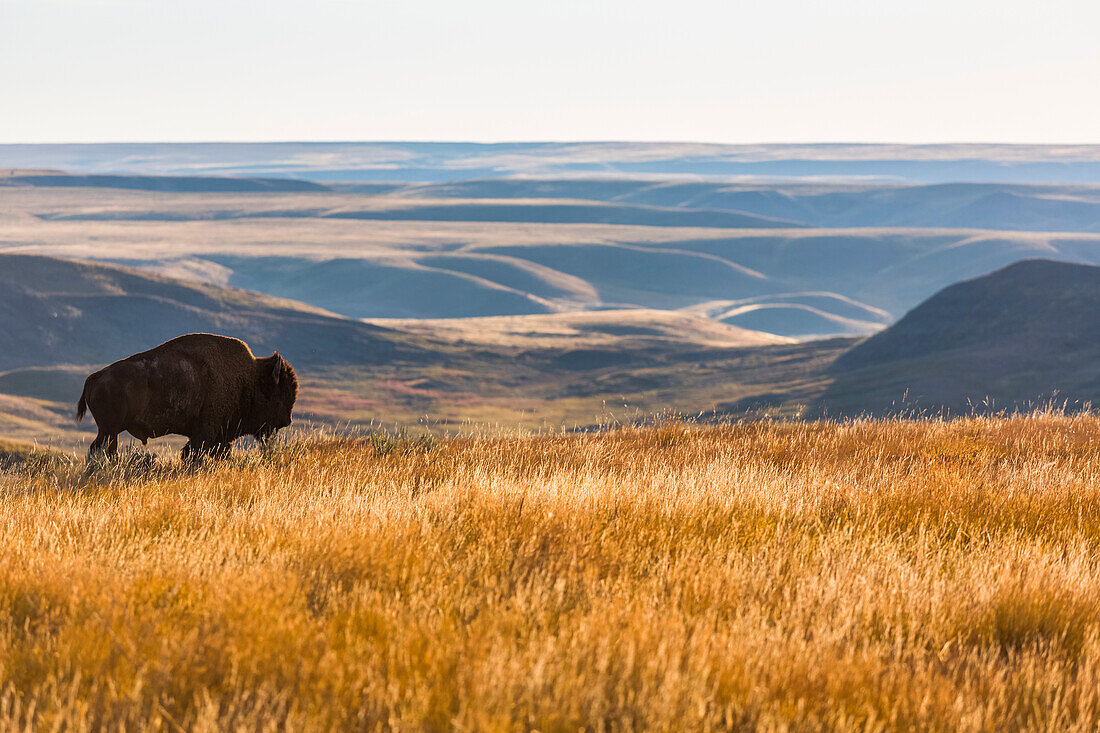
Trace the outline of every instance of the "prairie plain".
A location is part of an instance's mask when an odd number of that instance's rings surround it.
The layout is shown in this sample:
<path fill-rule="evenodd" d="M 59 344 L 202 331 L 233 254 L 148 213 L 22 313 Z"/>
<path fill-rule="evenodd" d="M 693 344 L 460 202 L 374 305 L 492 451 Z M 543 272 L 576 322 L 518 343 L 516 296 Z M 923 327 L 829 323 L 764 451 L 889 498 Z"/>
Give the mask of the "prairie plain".
<path fill-rule="evenodd" d="M 102 466 L 48 454 L 14 455 L 1 474 L 0 559 L 0 724 L 7 729 L 575 730 L 579 729 L 1094 730 L 1100 723 L 1100 544 L 1100 419 L 1038 413 L 1011 419 L 829 423 L 757 422 L 716 428 L 677 423 L 589 435 L 495 436 L 442 440 L 375 435 L 311 438 L 192 470 L 138 453 Z"/>

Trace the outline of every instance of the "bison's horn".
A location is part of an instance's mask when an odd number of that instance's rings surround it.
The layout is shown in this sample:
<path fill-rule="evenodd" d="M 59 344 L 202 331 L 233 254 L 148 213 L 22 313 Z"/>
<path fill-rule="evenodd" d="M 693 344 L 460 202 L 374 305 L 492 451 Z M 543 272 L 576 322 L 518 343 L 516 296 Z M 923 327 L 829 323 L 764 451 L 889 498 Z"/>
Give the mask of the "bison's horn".
<path fill-rule="evenodd" d="M 272 373 L 275 384 L 278 385 L 285 369 L 285 363 L 284 361 L 277 351 L 273 354 L 272 358 L 274 362 Z"/>

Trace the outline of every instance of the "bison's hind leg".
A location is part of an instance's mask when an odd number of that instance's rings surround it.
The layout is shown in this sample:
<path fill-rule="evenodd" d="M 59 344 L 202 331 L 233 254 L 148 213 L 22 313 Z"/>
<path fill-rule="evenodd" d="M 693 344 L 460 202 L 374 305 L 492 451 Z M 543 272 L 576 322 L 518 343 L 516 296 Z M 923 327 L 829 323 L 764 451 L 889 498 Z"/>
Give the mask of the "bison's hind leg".
<path fill-rule="evenodd" d="M 105 445 L 108 440 L 108 434 L 101 432 L 99 432 L 94 440 L 91 444 L 89 450 L 89 456 L 94 455 L 98 452 L 105 450 Z"/>
<path fill-rule="evenodd" d="M 118 449 L 118 435 L 100 431 L 95 439 L 90 446 L 89 451 L 89 456 L 93 456 L 98 453 L 102 453 L 108 457 L 113 457 L 117 455 Z"/>

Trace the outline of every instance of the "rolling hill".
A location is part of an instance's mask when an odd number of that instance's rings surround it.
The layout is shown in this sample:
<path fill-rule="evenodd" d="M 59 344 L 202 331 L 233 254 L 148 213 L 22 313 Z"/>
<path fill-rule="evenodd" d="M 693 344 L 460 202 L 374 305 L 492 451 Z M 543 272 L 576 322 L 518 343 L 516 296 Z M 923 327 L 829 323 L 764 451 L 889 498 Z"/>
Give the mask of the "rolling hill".
<path fill-rule="evenodd" d="M 756 321 L 767 327 L 755 329 L 773 333 L 783 332 L 788 335 L 803 338 L 808 335 L 841 333 L 870 334 L 891 323 L 893 319 L 888 312 L 833 293 L 825 292 L 805 292 L 801 293 L 783 293 L 736 300 L 712 300 L 682 310 L 705 315 L 710 318 L 735 325 L 744 320 Z"/>
<path fill-rule="evenodd" d="M 1100 188 L 1085 186 L 994 186 L 990 184 L 926 186 L 804 184 L 756 185 L 703 182 L 501 180 L 440 185 L 356 184 L 357 193 L 336 184 L 310 184 L 310 190 L 252 190 L 257 179 L 242 179 L 238 191 L 226 177 L 211 179 L 211 190 L 170 190 L 197 178 L 141 183 L 131 176 L 114 188 L 77 176 L 66 186 L 26 185 L 24 179 L 50 179 L 52 174 L 20 176 L 1 189 L 0 251 L 105 261 L 218 286 L 234 286 L 304 303 L 351 318 L 430 318 L 534 315 L 593 310 L 689 310 L 739 326 L 795 338 L 870 334 L 946 286 L 1026 258 L 1047 257 L 1100 265 L 1100 234 L 1070 230 L 1091 228 L 1088 211 L 1078 217 L 1057 206 L 1035 223 L 1058 231 L 1018 231 L 948 227 L 944 222 L 975 223 L 952 213 L 963 209 L 984 210 L 983 197 L 1002 194 L 1087 208 L 1100 200 Z M 993 225 L 1026 204 L 987 210 L 981 223 Z M 719 207 L 757 205 L 758 215 Z M 775 216 L 798 218 L 796 224 L 781 223 Z"/>
<path fill-rule="evenodd" d="M 1025 231 L 1100 232 L 1100 186 L 1089 185 L 958 182 L 914 185 L 839 183 L 736 183 L 707 181 L 599 180 L 554 179 L 493 179 L 407 186 L 401 193 L 409 197 L 470 199 L 489 198 L 500 200 L 535 197 L 546 199 L 576 199 L 700 211 L 730 211 L 813 227 L 935 227 Z M 333 190 L 369 190 L 355 185 L 335 184 Z"/>
<path fill-rule="evenodd" d="M 319 183 L 302 179 L 211 176 L 75 175 L 57 171 L 23 171 L 14 169 L 0 172 L 0 187 L 116 189 L 168 193 L 302 193 L 355 194 L 359 201 L 343 198 L 344 206 L 274 210 L 226 209 L 202 212 L 202 218 L 229 219 L 278 216 L 394 221 L 440 221 L 582 223 L 620 225 L 737 228 L 877 228 L 934 227 L 1018 231 L 1100 232 L 1100 184 L 945 183 L 928 184 L 780 183 L 678 182 L 643 180 L 499 178 L 434 184 L 370 183 Z M 188 220 L 187 212 L 141 209 L 89 211 L 48 215 L 63 220 L 83 221 L 106 220 Z"/>
<path fill-rule="evenodd" d="M 950 286 L 889 327 L 864 340 L 833 339 L 800 343 L 736 325 L 739 316 L 757 314 L 766 319 L 770 307 L 812 307 L 826 295 L 816 293 L 769 296 L 748 303 L 713 301 L 699 311 L 621 310 L 469 318 L 348 320 L 304 305 L 239 290 L 166 278 L 124 268 L 32 256 L 0 256 L 0 315 L 16 326 L 2 332 L 0 376 L 0 436 L 64 446 L 74 446 L 82 436 L 71 423 L 72 402 L 90 369 L 188 331 L 214 331 L 243 336 L 261 353 L 277 348 L 297 365 L 304 381 L 299 417 L 322 425 L 373 424 L 378 420 L 418 421 L 454 433 L 489 424 L 561 428 L 630 421 L 668 408 L 719 420 L 763 410 L 770 414 L 819 416 L 986 411 L 1031 407 L 1053 397 L 1073 403 L 1100 399 L 1100 381 L 1095 370 L 1100 354 L 1100 267 L 1041 260 L 1019 262 L 991 274 Z M 882 318 L 849 302 L 848 315 Z"/>
<path fill-rule="evenodd" d="M 891 327 L 875 335 L 839 358 L 831 370 L 837 378 L 820 400 L 819 408 L 837 414 L 868 411 L 874 413 L 898 409 L 960 412 L 1023 408 L 1050 400 L 1073 403 L 1100 402 L 1100 267 L 1045 260 L 1029 260 L 1013 264 L 985 276 L 952 285 L 912 310 Z"/>
<path fill-rule="evenodd" d="M 40 256 L 0 254 L 0 317 L 6 325 L 0 332 L 0 370 L 62 364 L 102 364 L 157 344 L 182 333 L 199 332 L 233 333 L 249 342 L 259 354 L 279 349 L 288 359 L 306 364 L 390 361 L 415 355 L 415 349 L 398 343 L 387 330 L 335 316 L 309 306 L 245 291 L 171 279 L 116 266 L 69 261 Z"/>
<path fill-rule="evenodd" d="M 775 390 L 780 383 L 799 390 L 809 371 L 817 373 L 844 348 L 844 343 L 802 346 L 786 338 L 739 328 L 698 314 L 670 311 L 601 311 L 504 317 L 357 321 L 299 303 L 242 290 L 157 275 L 142 270 L 41 256 L 0 254 L 0 316 L 8 325 L 0 331 L 0 436 L 64 448 L 77 448 L 93 426 L 73 424 L 73 406 L 89 371 L 187 332 L 208 331 L 243 337 L 259 355 L 278 349 L 296 366 L 303 385 L 297 412 L 301 425 L 375 425 L 380 421 L 423 422 L 452 433 L 484 425 L 583 426 L 636 413 L 676 407 L 698 411 L 714 407 L 714 393 L 735 398 Z"/>
<path fill-rule="evenodd" d="M 643 310 L 611 310 L 537 315 L 472 318 L 372 320 L 374 324 L 405 333 L 417 334 L 435 342 L 460 344 L 466 347 L 495 347 L 521 353 L 536 349 L 570 350 L 574 349 L 645 352 L 648 348 L 672 351 L 687 348 L 707 348 L 728 349 L 794 343 L 791 339 L 729 325 L 720 321 L 681 311 Z"/>

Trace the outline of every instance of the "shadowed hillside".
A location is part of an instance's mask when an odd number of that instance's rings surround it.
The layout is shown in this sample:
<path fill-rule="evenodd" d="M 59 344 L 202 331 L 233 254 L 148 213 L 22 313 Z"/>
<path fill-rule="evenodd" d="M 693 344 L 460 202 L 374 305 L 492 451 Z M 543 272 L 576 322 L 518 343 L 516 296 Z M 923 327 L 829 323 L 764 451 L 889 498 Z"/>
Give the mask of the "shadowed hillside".
<path fill-rule="evenodd" d="M 315 262 L 302 258 L 255 258 L 217 257 L 212 259 L 231 268 L 234 273 L 229 282 L 234 286 L 273 293 L 315 305 L 351 318 L 450 317 L 467 317 L 491 315 L 520 315 L 552 312 L 556 308 L 545 299 L 475 275 L 438 268 L 420 266 L 412 262 L 383 262 L 354 258 L 341 258 Z"/>
<path fill-rule="evenodd" d="M 835 412 L 882 411 L 905 395 L 904 406 L 917 409 L 963 411 L 1021 407 L 1053 397 L 1071 402 L 1100 401 L 1100 267 L 1044 260 L 1029 260 L 1011 265 L 991 274 L 948 287 L 908 313 L 893 326 L 872 337 L 838 359 L 833 369 L 837 379 L 824 396 L 820 406 Z"/>
<path fill-rule="evenodd" d="M 282 178 L 242 178 L 211 176 L 134 176 L 112 175 L 73 175 L 58 171 L 30 171 L 10 170 L 5 173 L 0 171 L 0 186 L 18 186 L 80 188 L 111 188 L 166 192 L 193 193 L 316 192 L 330 190 L 323 185 L 303 180 Z"/>
<path fill-rule="evenodd" d="M 647 247 L 617 244 L 557 245 L 484 248 L 477 252 L 522 259 L 583 280 L 593 285 L 603 303 L 623 305 L 640 303 L 660 307 L 683 306 L 733 294 L 745 297 L 775 293 L 781 286 L 763 274 L 716 255 L 654 246 Z"/>

